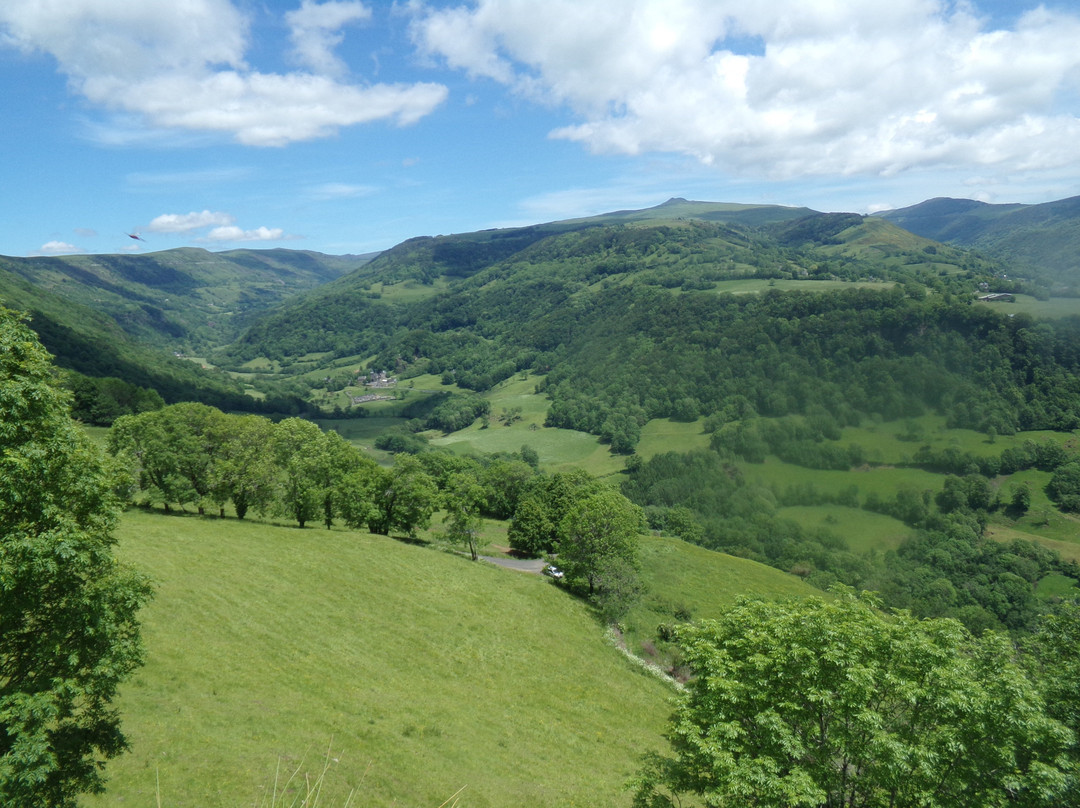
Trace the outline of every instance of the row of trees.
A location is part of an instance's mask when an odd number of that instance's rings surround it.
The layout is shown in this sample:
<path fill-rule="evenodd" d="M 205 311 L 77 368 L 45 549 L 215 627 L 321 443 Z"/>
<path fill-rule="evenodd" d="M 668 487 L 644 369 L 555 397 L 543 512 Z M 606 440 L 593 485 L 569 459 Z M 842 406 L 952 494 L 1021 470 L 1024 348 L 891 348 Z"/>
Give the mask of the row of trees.
<path fill-rule="evenodd" d="M 249 512 L 293 518 L 300 527 L 318 519 L 330 528 L 336 519 L 383 534 L 398 530 L 410 535 L 426 525 L 439 502 L 437 486 L 413 456 L 400 456 L 393 469 L 384 469 L 334 432 L 323 432 L 315 423 L 292 417 L 276 423 L 262 416 L 227 414 L 206 405 L 185 403 L 118 419 L 109 431 L 109 452 L 127 462 L 132 472 L 130 495 L 147 503 L 161 503 L 164 508 L 194 506 L 200 514 L 213 507 L 222 515 L 230 502 L 238 518 L 244 519 Z"/>
<path fill-rule="evenodd" d="M 625 594 L 635 563 L 636 536 L 644 526 L 640 510 L 621 495 L 581 472 L 541 475 L 522 456 L 535 461 L 535 454 L 524 446 L 521 455 L 483 458 L 459 457 L 443 452 L 397 455 L 392 467 L 384 468 L 334 432 L 324 432 L 312 422 L 292 417 L 275 423 L 261 416 L 228 414 L 201 404 L 185 403 L 118 419 L 109 432 L 108 449 L 131 469 L 131 496 L 144 502 L 217 511 L 223 516 L 228 503 L 242 520 L 250 512 L 291 518 L 301 527 L 317 519 L 330 528 L 337 520 L 381 534 L 399 532 L 410 536 L 429 526 L 433 512 L 444 509 L 446 537 L 467 547 L 475 560 L 482 518 L 512 519 L 509 531 L 511 547 L 529 556 L 558 555 L 568 583 L 601 600 L 618 590 Z"/>
<path fill-rule="evenodd" d="M 227 414 L 204 405 L 188 403 L 117 419 L 109 433 L 109 450 L 131 470 L 130 496 L 144 502 L 217 511 L 223 516 L 228 503 L 242 520 L 250 511 L 293 519 L 301 527 L 318 519 L 329 528 L 338 520 L 349 526 L 383 534 L 397 532 L 411 536 L 430 525 L 433 512 L 443 509 L 445 538 L 465 546 L 476 560 L 483 517 L 510 519 L 510 546 L 528 556 L 557 556 L 567 584 L 595 600 L 609 618 L 621 615 L 639 589 L 636 572 L 636 540 L 645 525 L 641 510 L 619 493 L 582 472 L 542 474 L 520 457 L 536 458 L 525 446 L 521 455 L 483 458 L 459 457 L 443 452 L 397 455 L 392 467 L 384 468 L 334 432 L 323 432 L 316 424 L 294 417 L 275 423 L 261 416 Z"/>

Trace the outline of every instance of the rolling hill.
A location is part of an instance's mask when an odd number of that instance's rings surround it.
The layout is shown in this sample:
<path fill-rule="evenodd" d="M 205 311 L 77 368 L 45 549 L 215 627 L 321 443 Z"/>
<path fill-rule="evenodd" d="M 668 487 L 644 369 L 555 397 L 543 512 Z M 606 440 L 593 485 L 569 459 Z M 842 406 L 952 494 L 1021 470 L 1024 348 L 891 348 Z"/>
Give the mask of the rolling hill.
<path fill-rule="evenodd" d="M 327 256 L 316 252 L 288 250 L 237 250 L 215 253 L 195 248 L 183 248 L 141 255 L 72 255 L 60 257 L 13 258 L 0 256 L 0 269 L 21 277 L 40 289 L 105 313 L 133 337 L 159 347 L 195 353 L 231 340 L 255 312 L 265 311 L 291 295 L 329 281 L 364 264 L 371 256 Z"/>
<path fill-rule="evenodd" d="M 990 204 L 967 199 L 936 198 L 905 208 L 876 214 L 922 237 L 960 246 L 973 248 L 1013 266 L 1013 274 L 1034 276 L 1058 294 L 1067 292 L 1074 296 L 1080 282 L 1080 196 L 1039 204 Z"/>

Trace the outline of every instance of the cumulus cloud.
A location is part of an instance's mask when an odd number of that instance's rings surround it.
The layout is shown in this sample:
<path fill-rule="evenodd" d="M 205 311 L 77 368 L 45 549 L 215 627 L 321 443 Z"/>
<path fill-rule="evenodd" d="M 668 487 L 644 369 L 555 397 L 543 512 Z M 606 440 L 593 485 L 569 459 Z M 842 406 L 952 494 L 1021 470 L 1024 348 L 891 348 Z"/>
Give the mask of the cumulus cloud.
<path fill-rule="evenodd" d="M 164 233 L 184 233 L 206 227 L 231 225 L 236 220 L 232 216 L 226 213 L 204 210 L 200 212 L 193 212 L 185 214 L 165 214 L 155 217 L 144 230 L 149 232 Z"/>
<path fill-rule="evenodd" d="M 211 230 L 203 241 L 210 242 L 242 242 L 265 241 L 279 241 L 285 238 L 284 230 L 277 228 L 269 228 L 262 226 L 252 230 L 245 230 L 236 226 L 220 226 Z"/>
<path fill-rule="evenodd" d="M 249 21 L 229 0 L 187 0 L 183 3 L 147 3 L 142 0 L 66 0 L 62 3 L 43 3 L 38 0 L 6 0 L 0 7 L 0 41 L 26 50 L 52 54 L 73 90 L 91 102 L 121 115 L 135 115 L 154 127 L 223 133 L 248 146 L 276 146 L 329 135 L 343 127 L 382 119 L 408 125 L 428 114 L 446 98 L 447 88 L 432 83 L 355 85 L 341 82 L 335 77 L 341 66 L 332 53 L 341 26 L 371 13 L 357 2 L 305 3 L 290 16 L 295 54 L 309 71 L 279 74 L 259 72 L 246 63 Z"/>
<path fill-rule="evenodd" d="M 552 136 L 581 142 L 594 151 L 633 154 L 658 150 L 692 155 L 704 163 L 777 178 L 830 174 L 893 174 L 917 167 L 981 165 L 1020 170 L 1045 169 L 1072 163 L 1080 133 L 1080 118 L 1064 105 L 1080 84 L 1080 15 L 1038 8 L 1021 16 L 1011 30 L 991 30 L 968 3 L 946 3 L 935 0 L 894 0 L 890 3 L 712 0 L 553 0 L 540 4 L 524 0 L 479 0 L 472 5 L 419 10 L 411 31 L 421 51 L 471 75 L 503 83 L 527 98 L 568 108 L 579 120 L 552 132 Z"/>
<path fill-rule="evenodd" d="M 35 255 L 50 256 L 75 253 L 85 253 L 86 250 L 62 241 L 53 240 L 45 243 L 34 253 Z"/>
<path fill-rule="evenodd" d="M 300 64 L 318 73 L 337 75 L 346 72 L 346 65 L 333 52 L 343 39 L 340 29 L 348 24 L 371 19 L 372 11 L 360 2 L 331 2 L 317 3 L 310 0 L 303 0 L 300 8 L 284 15 L 290 27 L 293 46 L 293 58 Z"/>

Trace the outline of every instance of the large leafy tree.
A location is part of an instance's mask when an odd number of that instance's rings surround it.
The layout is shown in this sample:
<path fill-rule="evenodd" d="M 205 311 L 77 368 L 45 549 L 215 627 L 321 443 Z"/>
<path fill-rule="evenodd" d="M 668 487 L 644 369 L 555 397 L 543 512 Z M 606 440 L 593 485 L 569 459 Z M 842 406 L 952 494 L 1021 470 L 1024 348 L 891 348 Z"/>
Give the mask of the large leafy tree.
<path fill-rule="evenodd" d="M 392 468 L 375 470 L 370 482 L 371 502 L 367 517 L 370 532 L 386 535 L 396 529 L 404 532 L 410 537 L 415 536 L 417 529 L 427 527 L 438 500 L 439 493 L 436 484 L 416 457 L 408 454 L 397 454 Z"/>
<path fill-rule="evenodd" d="M 558 562 L 569 582 L 585 582 L 591 595 L 601 586 L 606 572 L 610 574 L 617 565 L 621 571 L 617 577 L 621 577 L 636 565 L 638 537 L 644 524 L 643 511 L 615 490 L 603 490 L 582 498 L 571 507 L 561 522 L 561 538 L 558 545 Z"/>
<path fill-rule="evenodd" d="M 328 529 L 332 527 L 334 518 L 339 516 L 344 517 L 352 513 L 352 506 L 345 501 L 354 494 L 347 481 L 358 476 L 362 478 L 373 476 L 376 466 L 375 461 L 365 455 L 357 448 L 349 443 L 336 432 L 324 432 L 317 471 L 322 491 L 322 507 L 324 524 Z"/>
<path fill-rule="evenodd" d="M 928 806 L 1060 806 L 1070 784 L 1068 749 L 1073 733 L 1048 715 L 1036 687 L 1014 660 L 1012 644 L 992 631 L 975 640 L 956 620 L 917 620 L 904 612 L 885 615 L 877 611 L 870 597 L 841 593 L 834 599 L 772 602 L 744 600 L 719 619 L 679 630 L 679 641 L 693 674 L 669 726 L 672 756 L 652 758 L 641 774 L 635 805 L 653 807 L 675 805 L 680 794 L 696 794 L 713 806 L 908 808 Z"/>
<path fill-rule="evenodd" d="M 232 501 L 237 517 L 242 520 L 251 508 L 261 514 L 271 509 L 275 495 L 275 471 L 270 450 L 275 425 L 269 419 L 257 415 L 226 416 L 222 423 L 222 432 L 213 470 L 214 477 L 212 486 L 213 496 L 220 508 L 228 500 Z"/>
<path fill-rule="evenodd" d="M 462 544 L 468 547 L 473 561 L 478 561 L 479 537 L 484 521 L 480 514 L 485 502 L 485 489 L 473 475 L 466 472 L 452 474 L 443 493 L 443 504 L 446 510 L 445 531 L 448 539 L 453 542 Z"/>
<path fill-rule="evenodd" d="M 278 495 L 277 506 L 279 513 L 294 519 L 302 529 L 307 522 L 319 516 L 324 505 L 325 477 L 322 471 L 323 451 L 326 442 L 324 434 L 316 424 L 299 418 L 286 418 L 275 426 L 271 447 L 271 453 L 278 471 Z"/>
<path fill-rule="evenodd" d="M 137 613 L 150 594 L 146 580 L 116 563 L 112 533 L 118 513 L 111 477 L 99 451 L 68 416 L 68 398 L 57 385 L 49 357 L 30 330 L 11 313 L 0 308 L 0 804 L 25 808 L 74 806 L 79 793 L 101 791 L 104 761 L 126 748 L 117 713 L 111 706 L 117 687 L 142 661 Z"/>

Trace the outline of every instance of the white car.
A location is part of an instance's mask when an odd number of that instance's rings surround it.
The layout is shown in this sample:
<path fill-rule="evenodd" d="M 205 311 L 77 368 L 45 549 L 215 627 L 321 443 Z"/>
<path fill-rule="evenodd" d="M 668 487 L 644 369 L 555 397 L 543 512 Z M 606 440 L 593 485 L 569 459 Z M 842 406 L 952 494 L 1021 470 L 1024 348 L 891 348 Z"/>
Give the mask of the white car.
<path fill-rule="evenodd" d="M 555 579 L 562 579 L 564 575 L 563 571 L 552 565 L 548 564 L 543 569 L 543 574 L 551 577 Z"/>

